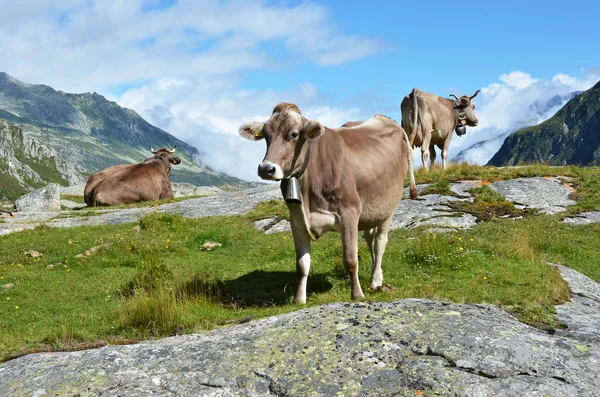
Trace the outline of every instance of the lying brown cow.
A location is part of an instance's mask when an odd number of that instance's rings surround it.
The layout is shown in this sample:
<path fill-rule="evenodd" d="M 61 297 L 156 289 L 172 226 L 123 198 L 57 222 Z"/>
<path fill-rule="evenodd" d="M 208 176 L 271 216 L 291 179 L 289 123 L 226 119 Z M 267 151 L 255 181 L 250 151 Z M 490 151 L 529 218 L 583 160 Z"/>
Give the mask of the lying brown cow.
<path fill-rule="evenodd" d="M 371 288 L 381 287 L 383 280 L 381 263 L 393 214 L 403 195 L 403 183 L 408 167 L 412 175 L 413 170 L 408 161 L 408 138 L 400 125 L 387 117 L 377 115 L 352 127 L 330 129 L 313 120 L 307 120 L 295 104 L 281 103 L 274 108 L 272 115 L 266 123 L 254 122 L 242 125 L 239 130 L 241 135 L 251 140 L 266 139 L 267 151 L 264 159 L 258 168 L 258 175 L 265 180 L 281 180 L 281 189 L 285 197 L 286 191 L 297 177 L 300 187 L 300 203 L 286 203 L 289 209 L 296 253 L 296 268 L 298 283 L 295 300 L 300 303 L 306 303 L 306 287 L 310 264 L 310 252 L 311 240 L 315 240 L 328 231 L 336 230 L 342 234 L 344 268 L 351 275 L 352 286 L 351 297 L 356 300 L 364 297 L 359 281 L 357 248 L 359 231 L 363 230 L 372 255 L 372 273 Z M 411 183 L 411 197 L 417 197 L 416 187 Z"/>
<path fill-rule="evenodd" d="M 88 206 L 96 206 L 119 205 L 142 201 L 149 201 L 173 197 L 169 178 L 171 171 L 171 164 L 176 165 L 182 161 L 178 158 L 171 155 L 176 151 L 163 148 L 156 150 L 150 148 L 154 156 L 139 164 L 116 165 L 100 172 L 91 175 L 86 185 L 84 193 L 84 200 Z"/>
<path fill-rule="evenodd" d="M 424 167 L 428 169 L 429 155 L 432 167 L 436 157 L 435 146 L 442 150 L 442 169 L 446 170 L 448 151 L 454 129 L 461 135 L 466 132 L 465 126 L 475 127 L 479 123 L 474 111 L 475 107 L 471 100 L 481 91 L 477 90 L 473 96 L 465 95 L 459 98 L 455 94 L 451 94 L 456 100 L 449 99 L 430 94 L 414 88 L 411 94 L 405 96 L 401 104 L 402 125 L 410 137 L 411 146 L 421 147 L 422 161 Z"/>

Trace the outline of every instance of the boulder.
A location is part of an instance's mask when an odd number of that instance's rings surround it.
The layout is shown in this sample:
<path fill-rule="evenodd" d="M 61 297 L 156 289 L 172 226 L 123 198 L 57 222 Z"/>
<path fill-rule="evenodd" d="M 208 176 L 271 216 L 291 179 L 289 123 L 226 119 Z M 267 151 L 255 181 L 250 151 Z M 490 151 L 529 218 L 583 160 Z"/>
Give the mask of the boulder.
<path fill-rule="evenodd" d="M 50 184 L 45 187 L 33 191 L 21 197 L 15 201 L 15 209 L 19 212 L 35 212 L 54 211 L 58 211 L 61 209 L 60 202 L 60 190 L 58 184 Z"/>

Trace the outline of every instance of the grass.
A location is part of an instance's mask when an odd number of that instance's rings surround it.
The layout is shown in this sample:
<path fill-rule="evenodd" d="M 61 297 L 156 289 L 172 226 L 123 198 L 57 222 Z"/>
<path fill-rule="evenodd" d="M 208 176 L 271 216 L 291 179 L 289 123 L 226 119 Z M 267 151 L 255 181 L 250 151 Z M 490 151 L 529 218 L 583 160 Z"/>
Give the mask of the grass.
<path fill-rule="evenodd" d="M 254 229 L 253 220 L 288 215 L 283 201 L 275 200 L 261 204 L 247 215 L 188 219 L 172 214 L 153 213 L 132 224 L 57 228 L 42 227 L 0 237 L 0 285 L 15 284 L 13 289 L 0 289 L 0 356 L 39 351 L 70 350 L 213 329 L 229 324 L 289 312 L 304 307 L 291 302 L 296 287 L 292 233 L 264 234 Z M 359 242 L 360 279 L 368 301 L 383 301 L 414 297 L 459 302 L 496 304 L 512 312 L 525 322 L 542 327 L 560 327 L 554 316 L 554 305 L 568 300 L 568 286 L 546 261 L 565 264 L 600 282 L 600 249 L 598 245 L 600 225 L 570 226 L 560 222 L 561 216 L 532 215 L 519 220 L 491 217 L 489 222 L 481 222 L 473 230 L 437 235 L 419 230 L 396 230 L 391 232 L 383 264 L 385 282 L 398 290 L 372 291 L 365 289 L 370 280 L 370 255 L 363 239 Z M 342 247 L 338 233 L 329 233 L 313 244 L 311 269 L 308 286 L 308 306 L 350 300 L 350 285 L 341 263 Z M 600 209 L 599 196 L 600 174 L 597 169 L 583 169 L 575 183 L 579 210 Z M 503 203 L 503 199 L 484 186 L 475 191 L 474 205 Z M 206 241 L 217 241 L 223 245 L 211 251 L 199 251 Z M 475 170 L 466 170 L 467 179 L 491 179 L 489 174 L 481 173 L 475 178 Z M 42 257 L 35 259 L 23 253 L 32 249 L 42 252 Z"/>

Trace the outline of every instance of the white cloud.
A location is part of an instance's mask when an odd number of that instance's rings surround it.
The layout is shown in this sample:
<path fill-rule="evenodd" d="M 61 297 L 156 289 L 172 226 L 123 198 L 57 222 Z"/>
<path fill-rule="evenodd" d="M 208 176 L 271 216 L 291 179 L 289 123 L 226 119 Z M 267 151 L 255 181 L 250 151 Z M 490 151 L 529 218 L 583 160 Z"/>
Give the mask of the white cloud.
<path fill-rule="evenodd" d="M 217 170 L 248 180 L 257 180 L 256 169 L 265 154 L 265 143 L 248 141 L 238 135 L 239 126 L 250 121 L 267 121 L 274 106 L 281 100 L 296 103 L 307 118 L 317 120 L 329 127 L 338 127 L 346 121 L 362 119 L 371 116 L 360 112 L 357 108 L 341 106 L 324 106 L 320 94 L 315 86 L 309 83 L 301 84 L 289 91 L 261 90 L 239 90 L 234 82 L 224 79 L 212 80 L 188 80 L 183 84 L 166 85 L 155 82 L 127 91 L 117 100 L 121 105 L 133 108 L 151 123 L 164 129 L 198 148 L 205 163 Z"/>
<path fill-rule="evenodd" d="M 498 78 L 509 87 L 518 89 L 522 89 L 526 88 L 532 84 L 540 80 L 532 78 L 530 74 L 519 71 L 513 71 L 507 74 L 503 74 Z"/>
<path fill-rule="evenodd" d="M 567 101 L 571 93 L 588 89 L 600 79 L 599 75 L 589 74 L 580 78 L 561 73 L 554 76 L 549 81 L 535 78 L 525 72 L 514 71 L 500 76 L 501 83 L 493 83 L 481 89 L 481 94 L 473 100 L 476 105 L 476 114 L 479 120 L 479 126 L 475 128 L 468 128 L 467 134 L 460 138 L 454 137 L 449 152 L 449 158 L 454 158 L 459 152 L 468 149 L 460 155 L 460 160 L 480 164 L 486 164 L 500 147 L 504 140 L 503 135 L 523 127 L 538 124 L 555 114 Z M 471 147 L 478 143 L 477 147 Z"/>
<path fill-rule="evenodd" d="M 44 83 L 64 91 L 74 92 L 93 91 L 107 93 L 113 87 L 133 81 L 149 81 L 171 76 L 180 79 L 225 75 L 258 68 L 279 67 L 293 61 L 311 61 L 321 65 L 341 64 L 383 50 L 383 44 L 377 40 L 355 35 L 346 35 L 337 28 L 328 8 L 312 3 L 289 6 L 253 0 L 213 1 L 180 0 L 170 8 L 141 12 L 145 2 L 139 0 L 123 1 L 96 0 L 88 1 L 60 0 L 49 2 L 24 0 L 17 2 L 0 0 L 0 40 L 3 44 L 0 60 L 3 70 L 23 81 Z M 279 48 L 277 53 L 265 49 Z"/>

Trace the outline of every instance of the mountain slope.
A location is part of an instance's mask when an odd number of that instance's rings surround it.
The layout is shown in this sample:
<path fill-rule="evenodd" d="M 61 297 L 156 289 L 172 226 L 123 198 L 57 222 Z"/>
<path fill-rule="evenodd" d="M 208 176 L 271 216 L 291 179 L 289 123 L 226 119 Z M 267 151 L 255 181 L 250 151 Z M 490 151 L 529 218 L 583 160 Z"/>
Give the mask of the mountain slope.
<path fill-rule="evenodd" d="M 489 161 L 488 165 L 516 165 L 522 163 L 544 163 L 552 165 L 600 165 L 600 81 L 595 86 L 573 98 L 551 118 L 535 126 L 524 128 L 515 132 L 505 140 L 501 148 Z"/>
<path fill-rule="evenodd" d="M 19 128 L 24 139 L 28 142 L 33 142 L 52 156 L 71 165 L 60 174 L 64 183 L 85 180 L 89 174 L 116 164 L 137 163 L 150 156 L 149 146 L 160 147 L 177 147 L 178 155 L 183 163 L 173 168 L 172 178 L 176 181 L 189 182 L 198 185 L 235 185 L 244 184 L 241 180 L 216 172 L 201 164 L 198 150 L 164 131 L 149 124 L 133 110 L 124 108 L 96 93 L 72 94 L 61 92 L 44 85 L 25 84 L 0 71 L 0 118 Z M 7 157 L 18 145 L 8 143 L 8 138 L 0 142 L 3 157 Z M 27 190 L 35 185 L 31 180 L 24 180 L 18 183 Z M 24 164 L 28 166 L 28 158 L 23 157 Z M 45 182 L 51 180 L 40 175 Z M 6 176 L 8 171 L 0 169 Z M 4 127 L 7 132 L 11 127 Z"/>
<path fill-rule="evenodd" d="M 482 165 L 487 163 L 498 151 L 501 147 L 505 139 L 514 132 L 520 129 L 538 124 L 550 118 L 567 103 L 567 102 L 583 91 L 574 91 L 567 94 L 558 94 L 548 98 L 541 98 L 529 103 L 527 107 L 515 113 L 520 116 L 513 118 L 506 128 L 502 129 L 492 126 L 485 127 L 477 130 L 475 136 L 483 136 L 485 138 L 461 151 L 451 160 L 455 162 L 465 162 Z"/>

